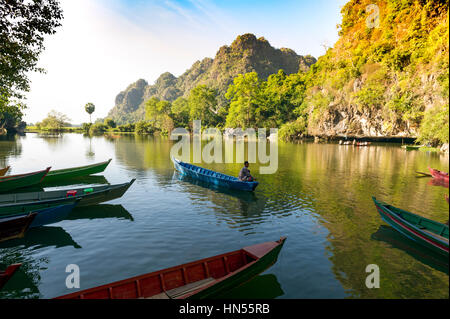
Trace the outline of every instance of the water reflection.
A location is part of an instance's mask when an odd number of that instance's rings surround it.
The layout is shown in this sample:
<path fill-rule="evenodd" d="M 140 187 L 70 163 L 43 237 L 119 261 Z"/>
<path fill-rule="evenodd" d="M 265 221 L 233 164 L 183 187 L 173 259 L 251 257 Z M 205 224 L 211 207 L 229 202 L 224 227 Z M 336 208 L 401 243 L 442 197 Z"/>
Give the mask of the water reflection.
<path fill-rule="evenodd" d="M 216 298 L 220 299 L 274 299 L 285 294 L 277 278 L 274 274 L 263 274 L 265 275 L 260 275 L 254 278 L 248 282 L 221 295 Z"/>
<path fill-rule="evenodd" d="M 9 240 L 0 244 L 0 249 L 7 248 L 14 248 L 15 250 L 28 249 L 36 250 L 47 247 L 51 246 L 55 248 L 59 248 L 69 246 L 76 248 L 81 248 L 81 246 L 74 241 L 70 234 L 66 232 L 63 228 L 55 226 L 42 226 L 44 227 L 31 228 L 26 232 L 25 237 L 16 239 Z"/>
<path fill-rule="evenodd" d="M 97 219 L 112 218 L 128 220 L 133 221 L 133 217 L 122 205 L 102 204 L 97 205 L 93 205 L 84 207 L 76 207 L 71 211 L 66 220 Z"/>
<path fill-rule="evenodd" d="M 236 229 L 248 235 L 254 233 L 254 226 L 265 222 L 270 215 L 265 209 L 267 198 L 262 194 L 255 195 L 253 192 L 241 192 L 220 187 L 214 187 L 207 183 L 193 179 L 187 176 L 184 176 L 174 171 L 173 178 L 178 184 L 180 191 L 187 193 L 189 198 L 194 205 L 208 206 L 217 217 L 218 222 L 225 222 L 231 228 Z"/>
<path fill-rule="evenodd" d="M 21 140 L 18 136 L 12 135 L 0 135 L 0 168 L 3 168 L 9 165 L 9 160 L 19 157 L 22 153 L 22 145 Z"/>
<path fill-rule="evenodd" d="M 448 275 L 449 273 L 449 259 L 444 257 L 426 249 L 419 244 L 407 238 L 401 234 L 393 228 L 389 226 L 381 225 L 377 231 L 372 234 L 371 238 L 378 241 L 386 242 L 393 247 L 401 250 L 405 252 L 420 261 L 420 262 L 429 266 Z"/>

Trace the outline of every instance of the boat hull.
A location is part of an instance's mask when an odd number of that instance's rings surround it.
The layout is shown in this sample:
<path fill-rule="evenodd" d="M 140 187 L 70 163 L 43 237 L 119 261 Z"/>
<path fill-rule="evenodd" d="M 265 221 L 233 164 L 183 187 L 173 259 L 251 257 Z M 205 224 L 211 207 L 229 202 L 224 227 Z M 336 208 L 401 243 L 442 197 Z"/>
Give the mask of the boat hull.
<path fill-rule="evenodd" d="M 72 200 L 72 203 L 68 204 L 51 207 L 37 210 L 32 212 L 36 214 L 34 219 L 30 224 L 29 228 L 33 228 L 51 224 L 59 222 L 67 218 L 71 211 L 76 205 L 77 201 Z M 26 214 L 22 215 L 18 214 L 19 215 L 15 215 L 5 216 L 0 218 L 0 223 L 4 219 L 8 218 L 17 217 L 26 217 Z"/>
<path fill-rule="evenodd" d="M 440 255 L 446 256 L 448 258 L 449 254 L 448 235 L 448 226 L 437 222 L 432 221 L 411 213 L 397 209 L 373 198 L 376 207 L 380 215 L 383 220 L 405 236 L 414 241 L 420 244 L 424 247 Z M 424 224 L 431 223 L 435 224 L 438 227 L 442 227 L 442 235 L 445 236 L 447 240 L 441 239 L 435 234 L 431 234 L 431 232 L 424 231 L 425 228 L 420 228 L 420 220 L 425 221 Z M 417 217 L 418 223 L 416 224 L 405 219 L 402 213 L 406 214 L 410 214 L 411 218 Z M 400 213 L 396 212 L 394 209 L 402 212 Z"/>
<path fill-rule="evenodd" d="M 228 277 L 206 289 L 198 292 L 186 297 L 185 299 L 203 299 L 218 298 L 221 294 L 225 292 L 241 285 L 249 281 L 272 266 L 277 260 L 284 243 L 284 242 L 276 248 L 265 255 L 247 268 Z"/>
<path fill-rule="evenodd" d="M 58 297 L 57 299 L 132 299 L 137 298 L 160 299 L 199 299 L 219 297 L 224 292 L 248 281 L 275 263 L 286 238 L 282 238 L 275 242 L 268 242 L 247 247 L 239 250 L 177 266 L 142 275 Z"/>
<path fill-rule="evenodd" d="M 7 282 L 14 274 L 18 269 L 21 265 L 22 264 L 13 264 L 9 266 L 8 266 L 5 271 L 0 271 L 0 289 L 4 288 L 3 287 Z"/>
<path fill-rule="evenodd" d="M 219 173 L 206 169 L 190 164 L 185 163 L 175 159 L 173 159 L 174 166 L 177 171 L 181 174 L 220 187 L 244 191 L 254 191 L 259 183 L 255 181 L 253 182 L 247 182 L 241 181 L 235 177 Z"/>
<path fill-rule="evenodd" d="M 68 179 L 85 176 L 93 174 L 100 173 L 104 171 L 111 161 L 111 158 L 107 161 L 103 162 L 84 166 L 66 169 L 56 170 L 50 170 L 45 178 L 44 183 L 51 183 Z"/>
<path fill-rule="evenodd" d="M 12 175 L 0 177 L 0 192 L 5 192 L 20 188 L 26 187 L 34 185 L 41 183 L 44 178 L 45 178 L 50 168 L 49 166 L 46 170 L 25 174 L 16 175 Z"/>
<path fill-rule="evenodd" d="M 9 218 L 0 218 L 0 242 L 6 241 L 11 239 L 20 238 L 24 237 L 25 233 L 30 226 L 36 216 L 36 213 L 32 213 L 27 215 L 21 216 L 16 216 Z"/>
<path fill-rule="evenodd" d="M 4 195 L 0 195 L 0 216 L 23 214 L 36 210 L 57 206 L 72 202 L 75 200 L 79 200 L 77 206 L 80 207 L 93 205 L 119 198 L 128 190 L 130 186 L 134 183 L 135 179 L 132 179 L 130 182 L 122 184 L 92 187 L 94 191 L 85 195 L 82 191 L 86 188 L 78 188 L 72 189 L 77 191 L 78 195 L 71 197 L 66 197 L 66 190 L 42 192 L 22 193 Z"/>
<path fill-rule="evenodd" d="M 429 170 L 433 178 L 434 178 L 443 182 L 448 186 L 449 182 L 449 175 L 446 173 L 429 167 Z"/>

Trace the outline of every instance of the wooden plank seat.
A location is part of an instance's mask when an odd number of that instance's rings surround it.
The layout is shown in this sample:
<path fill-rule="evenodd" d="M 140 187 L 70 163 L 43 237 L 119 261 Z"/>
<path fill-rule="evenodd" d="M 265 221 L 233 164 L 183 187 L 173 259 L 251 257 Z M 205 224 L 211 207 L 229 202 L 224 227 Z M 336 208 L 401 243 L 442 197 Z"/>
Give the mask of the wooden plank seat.
<path fill-rule="evenodd" d="M 215 279 L 211 277 L 207 278 L 199 281 L 193 282 L 186 285 L 169 290 L 153 296 L 152 296 L 145 299 L 176 299 L 176 298 L 200 288 L 205 286 L 214 281 L 215 281 Z"/>

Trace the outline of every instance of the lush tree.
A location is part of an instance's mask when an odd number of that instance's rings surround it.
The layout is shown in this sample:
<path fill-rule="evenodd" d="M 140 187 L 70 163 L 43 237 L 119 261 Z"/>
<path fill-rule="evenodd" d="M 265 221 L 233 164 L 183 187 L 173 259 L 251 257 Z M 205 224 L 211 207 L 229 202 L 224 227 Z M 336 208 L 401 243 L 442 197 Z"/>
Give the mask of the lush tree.
<path fill-rule="evenodd" d="M 190 110 L 188 100 L 182 97 L 178 97 L 172 104 L 171 109 L 171 116 L 174 121 L 174 126 L 179 127 L 185 128 L 189 126 L 189 118 Z"/>
<path fill-rule="evenodd" d="M 218 94 L 216 90 L 209 88 L 205 85 L 200 85 L 195 88 L 191 90 L 188 99 L 188 103 L 190 111 L 189 115 L 191 122 L 195 120 L 201 120 L 203 126 L 212 127 L 216 126 L 220 120 L 217 111 L 217 96 Z"/>
<path fill-rule="evenodd" d="M 91 115 L 95 110 L 95 105 L 92 103 L 87 103 L 85 106 L 85 111 L 89 114 L 90 118 L 90 123 L 92 123 L 91 116 Z"/>
<path fill-rule="evenodd" d="M 96 123 L 91 125 L 89 130 L 89 134 L 94 135 L 102 134 L 108 130 L 108 126 L 102 123 Z"/>
<path fill-rule="evenodd" d="M 111 128 L 115 128 L 116 126 L 116 124 L 114 120 L 110 118 L 106 118 L 104 121 L 104 125 L 105 125 Z"/>
<path fill-rule="evenodd" d="M 20 123 L 23 116 L 23 111 L 25 108 L 25 104 L 18 102 L 14 103 L 10 101 L 6 94 L 2 96 L 0 93 L 0 131 L 11 130 L 16 127 Z"/>
<path fill-rule="evenodd" d="M 57 27 L 61 25 L 60 21 L 63 17 L 62 11 L 57 0 L 32 0 L 28 1 L 8 0 L 1 0 L 0 6 L 0 95 L 13 96 L 20 98 L 23 97 L 21 92 L 29 90 L 29 81 L 28 76 L 29 72 L 35 71 L 42 72 L 43 70 L 37 67 L 38 58 L 44 47 L 43 43 L 45 35 L 54 34 Z"/>
<path fill-rule="evenodd" d="M 45 119 L 44 118 L 40 124 L 41 129 L 42 128 L 52 130 L 61 130 L 64 126 L 68 126 L 70 119 L 64 114 L 54 110 L 50 111 Z"/>
<path fill-rule="evenodd" d="M 242 74 L 235 78 L 232 85 L 231 83 L 226 94 L 226 98 L 230 100 L 230 105 L 229 112 L 226 119 L 226 127 L 240 127 L 244 129 L 251 127 L 255 128 L 258 127 L 258 120 L 260 116 L 261 106 L 265 103 L 263 95 L 263 89 L 264 83 L 258 77 L 257 72 L 253 72 L 242 75 Z"/>
<path fill-rule="evenodd" d="M 154 133 L 155 129 L 153 125 L 151 123 L 144 121 L 140 121 L 135 124 L 135 133 L 140 134 L 150 134 Z"/>
<path fill-rule="evenodd" d="M 302 106 L 305 95 L 306 86 L 302 74 L 298 74 L 286 75 L 283 70 L 279 70 L 279 72 L 270 76 L 267 81 L 262 87 L 262 97 L 263 103 L 261 103 L 258 119 L 258 124 L 263 127 L 279 127 L 285 123 L 290 121 L 295 120 L 296 116 L 300 115 L 304 113 Z"/>

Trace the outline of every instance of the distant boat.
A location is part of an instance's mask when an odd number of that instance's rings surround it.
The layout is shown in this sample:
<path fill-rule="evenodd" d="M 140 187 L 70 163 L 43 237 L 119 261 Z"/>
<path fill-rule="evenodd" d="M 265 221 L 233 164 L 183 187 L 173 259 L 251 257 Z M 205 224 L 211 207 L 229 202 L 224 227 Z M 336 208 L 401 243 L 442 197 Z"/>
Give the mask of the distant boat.
<path fill-rule="evenodd" d="M 111 161 L 112 159 L 107 160 L 109 161 L 82 166 L 64 169 L 54 170 L 50 170 L 45 178 L 44 183 L 51 182 L 59 181 L 72 178 L 85 176 L 102 172 L 104 171 Z"/>
<path fill-rule="evenodd" d="M 446 183 L 449 184 L 449 174 L 445 172 L 435 169 L 428 167 L 429 170 L 433 178 L 440 180 L 441 180 Z"/>
<path fill-rule="evenodd" d="M 7 166 L 7 167 L 0 169 L 0 177 L 5 175 L 8 171 L 10 168 L 10 166 Z"/>
<path fill-rule="evenodd" d="M 409 151 L 414 150 L 418 150 L 425 145 L 404 145 L 402 146 L 401 147 Z"/>
<path fill-rule="evenodd" d="M 26 215 L 0 218 L 0 242 L 12 239 L 19 238 L 23 238 L 26 232 L 30 226 L 37 214 L 35 213 L 31 213 Z"/>
<path fill-rule="evenodd" d="M 14 274 L 21 265 L 22 264 L 13 264 L 9 266 L 4 271 L 0 271 L 0 289 L 4 288 L 3 287 L 7 282 Z"/>
<path fill-rule="evenodd" d="M 0 194 L 0 216 L 10 215 L 20 213 L 25 213 L 36 210 L 49 207 L 61 205 L 72 202 L 77 199 L 80 199 L 78 207 L 92 205 L 112 200 L 121 197 L 135 181 L 135 179 L 133 179 L 129 182 L 121 184 L 86 187 L 52 191 L 33 192 L 10 194 Z"/>
<path fill-rule="evenodd" d="M 358 146 L 368 146 L 372 143 L 370 142 L 357 142 L 353 145 Z"/>
<path fill-rule="evenodd" d="M 256 181 L 249 182 L 240 180 L 236 177 L 220 173 L 191 164 L 185 163 L 172 157 L 175 169 L 184 175 L 190 176 L 193 178 L 201 180 L 215 185 L 232 189 L 240 190 L 245 191 L 254 191 L 259 183 Z"/>
<path fill-rule="evenodd" d="M 46 168 L 48 169 L 24 174 L 12 175 L 4 176 L 0 177 L 0 192 L 4 192 L 13 190 L 19 188 L 35 185 L 40 183 L 45 178 L 51 167 Z"/>
<path fill-rule="evenodd" d="M 211 298 L 242 284 L 250 280 L 273 265 L 276 261 L 286 238 L 282 237 L 278 241 L 268 242 L 246 247 L 239 250 L 165 269 L 92 288 L 57 297 L 57 299 L 184 299 L 200 299 Z"/>
<path fill-rule="evenodd" d="M 374 197 L 372 197 L 376 207 L 383 220 L 405 236 L 417 242 L 423 246 L 435 252 L 448 258 L 449 254 L 449 229 L 448 225 L 431 220 L 412 213 L 387 204 L 378 200 Z"/>

